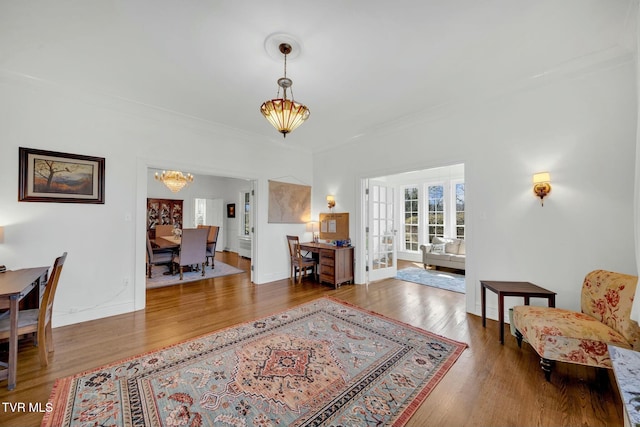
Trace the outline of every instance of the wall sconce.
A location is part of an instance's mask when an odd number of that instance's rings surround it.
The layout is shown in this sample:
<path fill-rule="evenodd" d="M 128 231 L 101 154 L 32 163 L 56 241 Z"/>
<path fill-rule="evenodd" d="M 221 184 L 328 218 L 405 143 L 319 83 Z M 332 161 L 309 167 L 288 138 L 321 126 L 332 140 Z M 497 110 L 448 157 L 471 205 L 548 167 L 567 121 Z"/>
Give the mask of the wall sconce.
<path fill-rule="evenodd" d="M 547 172 L 541 172 L 533 175 L 533 191 L 536 196 L 540 198 L 542 207 L 543 205 L 543 200 L 551 191 L 550 178 L 550 174 Z"/>
<path fill-rule="evenodd" d="M 327 195 L 326 199 L 328 204 L 328 206 L 330 210 L 334 208 L 336 203 L 333 195 Z"/>

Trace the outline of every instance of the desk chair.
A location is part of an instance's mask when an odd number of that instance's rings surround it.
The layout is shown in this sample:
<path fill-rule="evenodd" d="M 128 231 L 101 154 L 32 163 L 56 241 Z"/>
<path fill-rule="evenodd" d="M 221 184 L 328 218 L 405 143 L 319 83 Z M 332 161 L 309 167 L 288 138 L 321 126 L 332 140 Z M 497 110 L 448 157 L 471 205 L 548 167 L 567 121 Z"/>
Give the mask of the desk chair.
<path fill-rule="evenodd" d="M 51 273 L 45 287 L 45 291 L 41 301 L 39 309 L 20 310 L 18 320 L 18 336 L 29 334 L 35 334 L 34 344 L 39 347 L 39 355 L 41 366 L 48 366 L 48 353 L 54 351 L 51 322 L 52 318 L 52 309 L 56 290 L 59 279 L 67 254 L 65 251 L 61 256 L 56 259 L 52 268 Z M 10 335 L 10 329 L 9 318 L 0 319 L 0 340 L 8 339 Z"/>
<path fill-rule="evenodd" d="M 313 258 L 301 256 L 299 238 L 296 236 L 287 235 L 288 247 L 289 247 L 291 267 L 290 276 L 296 281 L 297 274 L 299 271 L 298 283 L 301 283 L 303 272 L 307 272 L 310 268 L 317 281 L 316 261 Z"/>

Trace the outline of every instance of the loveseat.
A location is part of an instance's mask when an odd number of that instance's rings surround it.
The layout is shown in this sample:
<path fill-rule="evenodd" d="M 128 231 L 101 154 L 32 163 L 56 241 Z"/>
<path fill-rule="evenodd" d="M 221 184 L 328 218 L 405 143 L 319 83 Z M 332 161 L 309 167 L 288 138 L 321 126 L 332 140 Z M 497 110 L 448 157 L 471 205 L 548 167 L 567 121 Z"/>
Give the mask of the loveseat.
<path fill-rule="evenodd" d="M 429 264 L 436 267 L 445 267 L 462 270 L 465 270 L 466 250 L 465 241 L 461 239 L 453 238 L 433 237 L 432 243 L 420 246 L 421 251 L 425 270 Z"/>
<path fill-rule="evenodd" d="M 587 274 L 582 285 L 581 300 L 581 313 L 559 308 L 523 305 L 513 307 L 512 320 L 518 345 L 525 339 L 541 357 L 540 364 L 548 382 L 555 361 L 564 362 L 611 369 L 612 365 L 608 349 L 608 344 L 640 351 L 640 328 L 637 322 L 629 318 L 638 279 L 636 276 L 602 270 L 596 270 Z"/>

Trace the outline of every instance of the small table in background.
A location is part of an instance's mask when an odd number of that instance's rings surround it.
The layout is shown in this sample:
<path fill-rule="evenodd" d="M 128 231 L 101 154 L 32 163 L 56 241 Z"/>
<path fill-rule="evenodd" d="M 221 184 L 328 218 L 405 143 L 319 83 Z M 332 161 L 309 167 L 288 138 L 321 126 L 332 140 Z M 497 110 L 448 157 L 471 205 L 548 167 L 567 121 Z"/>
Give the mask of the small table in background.
<path fill-rule="evenodd" d="M 530 298 L 548 298 L 548 307 L 555 307 L 555 297 L 556 293 L 543 288 L 528 282 L 506 281 L 493 281 L 481 280 L 482 325 L 486 328 L 486 289 L 489 289 L 498 295 L 498 310 L 500 334 L 500 342 L 504 345 L 504 296 L 510 296 L 523 297 L 525 306 L 530 304 Z"/>

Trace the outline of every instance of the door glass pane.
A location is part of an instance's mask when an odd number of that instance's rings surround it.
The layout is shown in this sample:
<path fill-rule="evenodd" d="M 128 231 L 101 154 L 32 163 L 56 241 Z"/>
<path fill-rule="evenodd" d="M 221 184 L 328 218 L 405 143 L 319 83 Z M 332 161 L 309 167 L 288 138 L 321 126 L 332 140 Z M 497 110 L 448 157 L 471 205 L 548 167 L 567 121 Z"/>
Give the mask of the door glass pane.
<path fill-rule="evenodd" d="M 374 185 L 372 191 L 374 198 L 372 217 L 372 241 L 374 246 L 372 252 L 372 269 L 377 269 L 388 268 L 394 265 L 393 247 L 394 243 L 393 224 L 393 189 Z"/>
<path fill-rule="evenodd" d="M 434 236 L 444 237 L 444 227 L 445 223 L 444 206 L 444 189 L 443 185 L 429 185 L 427 190 L 428 196 L 428 213 L 427 217 L 428 225 L 428 231 L 427 242 L 431 243 Z"/>

